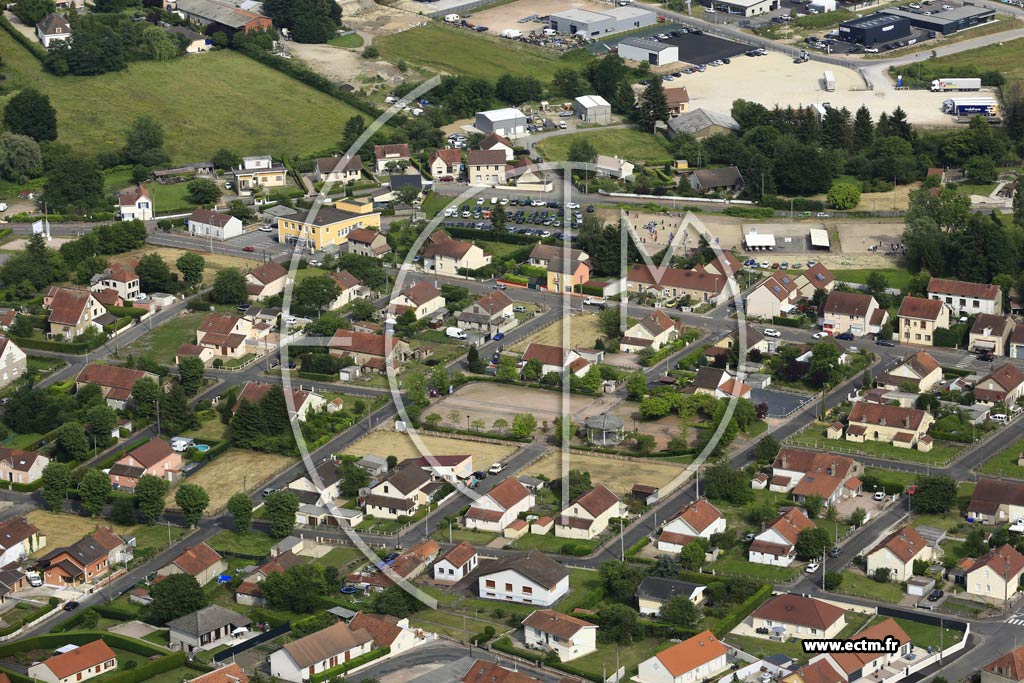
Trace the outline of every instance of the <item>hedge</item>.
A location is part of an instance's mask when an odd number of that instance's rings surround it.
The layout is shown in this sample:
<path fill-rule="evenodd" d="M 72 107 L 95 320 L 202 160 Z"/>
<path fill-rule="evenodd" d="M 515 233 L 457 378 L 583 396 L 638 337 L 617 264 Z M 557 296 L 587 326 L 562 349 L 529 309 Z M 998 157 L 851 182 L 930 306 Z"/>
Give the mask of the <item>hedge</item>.
<path fill-rule="evenodd" d="M 146 309 L 131 307 L 124 307 L 112 306 L 106 309 L 112 315 L 119 317 L 127 317 L 140 318 L 147 313 Z"/>
<path fill-rule="evenodd" d="M 803 321 L 807 318 L 795 318 L 774 316 L 772 319 L 772 325 L 795 328 L 800 328 L 804 327 Z"/>
<path fill-rule="evenodd" d="M 184 665 L 187 659 L 186 652 L 177 652 L 143 664 L 133 669 L 120 670 L 104 677 L 104 683 L 141 683 L 162 674 Z"/>
<path fill-rule="evenodd" d="M 542 663 L 546 660 L 546 655 L 539 652 L 520 649 L 515 647 L 508 636 L 504 636 L 492 642 L 491 647 L 507 654 L 519 657 L 523 659 L 537 663 Z"/>
<path fill-rule="evenodd" d="M 786 211 L 812 211 L 816 212 L 824 210 L 824 204 L 822 201 L 803 198 L 799 197 L 793 199 L 771 195 L 765 195 L 760 199 L 760 204 L 774 209 Z"/>
<path fill-rule="evenodd" d="M 520 234 L 497 230 L 482 231 L 469 228 L 447 227 L 443 229 L 453 237 L 472 240 L 482 240 L 532 246 L 538 243 L 534 236 Z M 557 241 L 550 237 L 544 239 L 539 243 L 557 245 Z"/>
<path fill-rule="evenodd" d="M 30 349 L 50 351 L 61 353 L 74 354 L 78 355 L 83 354 L 91 348 L 87 344 L 80 342 L 59 342 L 55 341 L 11 336 L 11 339 L 20 347 L 24 349 Z"/>
<path fill-rule="evenodd" d="M 768 207 L 744 206 L 730 206 L 722 212 L 726 215 L 735 217 L 755 219 L 773 218 L 775 209 Z"/>
<path fill-rule="evenodd" d="M 350 670 L 357 667 L 383 657 L 390 653 L 390 646 L 373 650 L 367 653 L 354 658 L 340 665 L 317 674 L 310 675 L 309 680 L 310 683 L 321 683 L 326 680 L 345 673 Z"/>
<path fill-rule="evenodd" d="M 47 57 L 47 50 L 18 31 L 10 22 L 7 18 L 0 14 L 0 25 L 18 42 L 22 45 L 35 57 L 41 62 Z"/>
<path fill-rule="evenodd" d="M 756 592 L 733 609 L 728 615 L 724 617 L 711 629 L 714 634 L 720 638 L 727 634 L 747 617 L 746 616 L 755 610 L 771 596 L 773 589 L 772 584 L 763 584 Z"/>
<path fill-rule="evenodd" d="M 101 638 L 109 646 L 118 648 L 147 657 L 168 655 L 169 651 L 153 643 L 106 631 L 98 631 L 94 630 L 65 633 L 51 633 L 0 644 L 0 658 L 7 657 L 22 652 L 32 650 L 42 650 L 49 651 L 66 644 L 83 645 Z"/>
<path fill-rule="evenodd" d="M 91 608 L 98 612 L 102 617 L 122 621 L 129 621 L 137 619 L 140 615 L 142 610 L 141 606 L 136 606 L 131 603 L 127 604 L 109 603 L 95 606 Z"/>
<path fill-rule="evenodd" d="M 60 604 L 60 600 L 54 597 L 49 599 L 48 603 L 35 609 L 28 617 L 19 624 L 7 626 L 0 630 L 0 637 L 10 635 L 18 631 L 26 625 L 46 614 L 54 610 Z"/>
<path fill-rule="evenodd" d="M 579 285 L 574 285 L 573 290 L 575 293 L 593 296 L 603 296 L 604 292 L 604 288 L 600 286 L 595 286 L 587 284 L 581 284 Z"/>

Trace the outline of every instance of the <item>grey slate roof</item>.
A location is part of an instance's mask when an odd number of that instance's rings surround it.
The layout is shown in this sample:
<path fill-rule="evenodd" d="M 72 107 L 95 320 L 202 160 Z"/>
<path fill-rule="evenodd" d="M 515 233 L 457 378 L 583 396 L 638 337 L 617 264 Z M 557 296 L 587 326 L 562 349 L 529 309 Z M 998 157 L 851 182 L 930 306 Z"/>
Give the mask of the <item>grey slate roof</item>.
<path fill-rule="evenodd" d="M 667 123 L 668 127 L 675 132 L 694 134 L 711 126 L 719 126 L 736 131 L 740 130 L 739 124 L 729 115 L 705 110 L 698 108 L 671 119 Z"/>
<path fill-rule="evenodd" d="M 660 577 L 648 576 L 641 582 L 636 591 L 635 596 L 639 598 L 648 598 L 665 601 L 677 595 L 682 595 L 688 597 L 697 589 L 703 587 L 698 584 L 689 582 Z"/>
<path fill-rule="evenodd" d="M 228 625 L 235 627 L 247 626 L 252 623 L 249 617 L 218 605 L 210 605 L 201 609 L 168 622 L 168 627 L 176 631 L 197 637 Z"/>

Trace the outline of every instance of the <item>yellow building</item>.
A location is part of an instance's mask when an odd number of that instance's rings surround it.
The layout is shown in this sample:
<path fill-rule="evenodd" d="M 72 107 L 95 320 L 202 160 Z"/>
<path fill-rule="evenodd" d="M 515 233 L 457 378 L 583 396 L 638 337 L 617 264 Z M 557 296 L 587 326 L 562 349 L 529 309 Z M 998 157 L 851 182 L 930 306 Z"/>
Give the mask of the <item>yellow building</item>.
<path fill-rule="evenodd" d="M 373 211 L 372 204 L 352 201 L 340 200 L 333 205 L 325 204 L 316 209 L 312 209 L 278 219 L 278 241 L 283 244 L 299 244 L 304 247 L 316 250 L 324 250 L 345 244 L 351 231 L 358 229 L 380 229 L 380 213 Z"/>

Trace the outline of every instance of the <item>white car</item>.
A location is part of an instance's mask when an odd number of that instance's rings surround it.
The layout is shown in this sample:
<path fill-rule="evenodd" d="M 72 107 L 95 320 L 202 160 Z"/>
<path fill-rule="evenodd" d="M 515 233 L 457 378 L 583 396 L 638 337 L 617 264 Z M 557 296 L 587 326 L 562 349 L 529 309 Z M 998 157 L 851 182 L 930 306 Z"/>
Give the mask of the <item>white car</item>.
<path fill-rule="evenodd" d="M 579 209 L 580 205 L 577 203 L 572 202 L 568 202 L 565 204 L 565 208 L 572 210 Z"/>
<path fill-rule="evenodd" d="M 812 335 L 812 339 L 818 340 L 823 338 L 828 335 L 823 332 L 817 332 L 813 334 Z"/>
<path fill-rule="evenodd" d="M 498 202 L 498 198 L 496 197 L 492 197 L 490 200 L 490 204 L 492 205 L 496 205 Z"/>
<path fill-rule="evenodd" d="M 715 13 L 716 11 L 714 8 L 710 7 L 705 7 L 704 10 L 704 12 L 709 13 Z"/>
<path fill-rule="evenodd" d="M 503 206 L 507 206 L 509 203 L 509 199 L 507 198 L 502 198 L 499 202 L 499 204 Z"/>
<path fill-rule="evenodd" d="M 268 225 L 264 225 L 259 228 L 260 233 L 261 232 L 265 232 L 269 233 L 274 231 L 273 227 Z"/>
<path fill-rule="evenodd" d="M 877 491 L 879 492 L 875 492 L 873 496 L 873 500 L 876 501 L 880 502 L 884 500 L 886 496 L 885 492 L 883 491 Z"/>
<path fill-rule="evenodd" d="M 813 562 L 808 564 L 805 569 L 805 573 L 810 574 L 817 572 L 820 567 L 819 563 Z"/>
<path fill-rule="evenodd" d="M 816 215 L 817 218 L 828 218 L 829 214 L 825 212 L 818 212 Z"/>
<path fill-rule="evenodd" d="M 498 474 L 507 468 L 507 465 L 501 462 L 492 464 L 488 470 L 488 473 L 492 475 Z"/>
<path fill-rule="evenodd" d="M 546 205 L 546 202 L 545 202 L 541 200 L 531 200 L 531 203 L 530 203 L 532 207 L 541 207 Z"/>
<path fill-rule="evenodd" d="M 865 54 L 866 53 L 875 54 L 879 52 L 879 48 L 875 47 L 869 47 L 864 49 Z"/>
<path fill-rule="evenodd" d="M 483 205 L 485 202 L 485 198 L 481 197 L 479 198 L 477 198 L 476 203 L 478 205 Z"/>
<path fill-rule="evenodd" d="M 763 336 L 777 338 L 781 337 L 781 333 L 777 330 L 773 328 L 766 328 L 763 332 Z"/>

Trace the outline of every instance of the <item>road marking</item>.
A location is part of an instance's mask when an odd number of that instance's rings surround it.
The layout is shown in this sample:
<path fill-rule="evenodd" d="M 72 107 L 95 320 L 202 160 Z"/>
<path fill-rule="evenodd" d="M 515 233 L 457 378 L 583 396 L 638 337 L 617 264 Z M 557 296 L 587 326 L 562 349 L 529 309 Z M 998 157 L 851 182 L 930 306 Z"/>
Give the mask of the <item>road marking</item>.
<path fill-rule="evenodd" d="M 1024 626 L 1024 618 L 1018 617 L 1010 618 L 1006 619 L 1006 623 L 1020 626 Z"/>
<path fill-rule="evenodd" d="M 964 368 L 968 368 L 972 366 L 972 357 L 963 357 L 956 363 L 956 367 L 963 369 Z"/>

